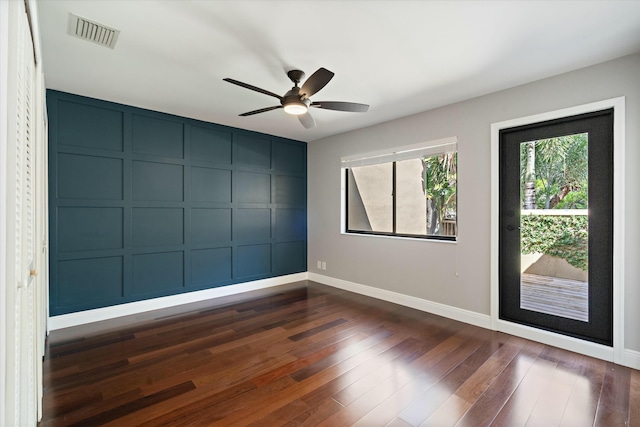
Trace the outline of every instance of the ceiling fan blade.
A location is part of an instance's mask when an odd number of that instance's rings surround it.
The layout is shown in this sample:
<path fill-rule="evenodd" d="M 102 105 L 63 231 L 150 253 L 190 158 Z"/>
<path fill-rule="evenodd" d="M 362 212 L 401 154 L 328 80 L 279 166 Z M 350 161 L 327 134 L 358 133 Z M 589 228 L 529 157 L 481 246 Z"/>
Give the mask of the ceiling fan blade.
<path fill-rule="evenodd" d="M 311 115 L 307 112 L 307 113 L 300 115 L 298 115 L 298 118 L 301 124 L 307 129 L 308 129 L 312 128 L 316 126 L 315 121 Z"/>
<path fill-rule="evenodd" d="M 280 99 L 278 100 L 282 100 L 281 96 L 266 90 L 259 88 L 255 86 L 251 85 L 229 78 L 224 78 L 223 80 L 228 82 L 242 87 L 274 97 Z"/>
<path fill-rule="evenodd" d="M 308 98 L 310 97 L 322 89 L 333 77 L 334 73 L 324 68 L 319 68 L 316 72 L 311 75 L 304 83 L 300 89 L 300 95 L 304 95 Z"/>
<path fill-rule="evenodd" d="M 350 112 L 367 112 L 370 106 L 366 104 L 355 103 L 349 102 L 325 101 L 319 101 L 317 102 L 312 102 L 310 107 L 332 110 Z"/>
<path fill-rule="evenodd" d="M 248 116 L 265 112 L 270 111 L 281 108 L 283 108 L 282 104 L 278 106 L 275 106 L 264 108 L 257 110 L 252 111 L 241 114 L 238 116 Z"/>

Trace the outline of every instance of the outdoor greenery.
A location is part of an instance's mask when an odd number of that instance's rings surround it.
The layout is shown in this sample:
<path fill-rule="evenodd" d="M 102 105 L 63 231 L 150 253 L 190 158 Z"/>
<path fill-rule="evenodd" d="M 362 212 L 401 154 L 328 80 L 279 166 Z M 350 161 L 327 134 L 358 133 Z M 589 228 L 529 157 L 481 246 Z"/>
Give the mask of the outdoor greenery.
<path fill-rule="evenodd" d="M 528 142 L 521 144 L 521 164 L 520 169 L 523 209 L 586 209 L 588 200 L 588 167 L 588 147 L 587 134 L 584 133 Z"/>
<path fill-rule="evenodd" d="M 521 198 L 523 210 L 548 209 L 588 209 L 588 134 L 584 133 L 521 143 L 520 160 Z M 586 270 L 588 266 L 588 217 L 584 215 L 555 216 L 541 215 L 522 215 L 521 220 L 521 254 L 542 253 L 562 258 L 575 267 Z"/>
<path fill-rule="evenodd" d="M 586 215 L 565 216 L 531 215 L 522 215 L 521 220 L 521 254 L 543 253 L 565 259 L 570 264 L 575 267 L 586 271 L 588 267 L 588 219 Z"/>
<path fill-rule="evenodd" d="M 435 156 L 427 157 L 423 159 L 425 191 L 428 202 L 428 229 L 427 234 L 433 235 L 441 233 L 441 224 L 444 219 L 456 219 L 457 170 L 457 153 L 453 152 Z"/>

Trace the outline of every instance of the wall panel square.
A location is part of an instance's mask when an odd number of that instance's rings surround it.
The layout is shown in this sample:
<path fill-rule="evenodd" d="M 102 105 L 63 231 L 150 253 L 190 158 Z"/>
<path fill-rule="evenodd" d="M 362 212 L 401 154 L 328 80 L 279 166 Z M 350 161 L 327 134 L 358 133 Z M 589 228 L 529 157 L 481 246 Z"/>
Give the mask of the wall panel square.
<path fill-rule="evenodd" d="M 282 142 L 274 142 L 274 167 L 277 171 L 288 172 L 298 174 L 303 174 L 306 167 L 306 151 L 304 146 L 297 144 L 293 144 Z"/>
<path fill-rule="evenodd" d="M 184 254 L 180 251 L 174 252 L 143 254 L 133 255 L 133 295 L 142 295 L 152 293 L 158 293 L 183 287 L 184 283 Z"/>
<path fill-rule="evenodd" d="M 256 245 L 239 246 L 237 249 L 237 277 L 242 278 L 260 275 L 265 275 L 271 272 L 271 244 L 260 244 Z"/>
<path fill-rule="evenodd" d="M 302 177 L 279 175 L 275 177 L 275 203 L 302 206 L 306 206 L 306 179 Z"/>
<path fill-rule="evenodd" d="M 223 164 L 232 164 L 232 132 L 227 132 L 219 131 L 208 128 L 197 126 L 191 126 L 191 157 L 194 161 L 201 162 L 205 162 Z"/>
<path fill-rule="evenodd" d="M 191 285 L 201 285 L 212 284 L 232 280 L 232 247 L 224 247 L 211 249 L 193 250 L 191 253 Z"/>
<path fill-rule="evenodd" d="M 231 202 L 231 170 L 197 167 L 191 167 L 191 198 L 193 202 L 227 203 Z"/>
<path fill-rule="evenodd" d="M 179 122 L 140 115 L 133 115 L 133 146 L 132 148 L 134 153 L 146 154 L 180 159 L 184 159 L 184 131 L 183 124 Z"/>
<path fill-rule="evenodd" d="M 57 164 L 58 173 L 57 182 L 57 197 L 63 199 L 121 200 L 123 199 L 123 159 L 64 153 L 57 153 Z"/>
<path fill-rule="evenodd" d="M 271 203 L 271 175 L 269 174 L 236 171 L 233 176 L 233 202 L 246 203 Z"/>
<path fill-rule="evenodd" d="M 270 139 L 260 138 L 255 136 L 243 135 L 238 135 L 236 145 L 236 157 L 234 160 L 234 164 L 240 165 L 246 167 L 252 167 L 266 169 L 271 169 L 271 143 Z"/>
<path fill-rule="evenodd" d="M 123 257 L 111 257 L 58 261 L 56 282 L 57 290 L 57 307 L 66 307 L 80 305 L 84 306 L 107 301 L 112 303 L 123 296 Z"/>
<path fill-rule="evenodd" d="M 134 208 L 132 216 L 133 221 L 133 236 L 132 238 L 133 246 L 137 248 L 146 247 L 176 245 L 180 245 L 184 243 L 184 216 L 182 208 Z"/>
<path fill-rule="evenodd" d="M 213 244 L 227 241 L 231 241 L 232 235 L 231 231 L 232 217 L 230 208 L 209 209 L 205 208 L 191 208 L 191 244 Z"/>
<path fill-rule="evenodd" d="M 92 207 L 58 207 L 58 227 L 57 231 L 58 241 L 58 251 L 63 252 L 115 249 L 121 249 L 123 245 L 123 208 Z"/>
<path fill-rule="evenodd" d="M 57 105 L 58 136 L 58 144 L 94 149 L 123 152 L 123 113 L 120 111 L 67 101 L 60 100 Z"/>
<path fill-rule="evenodd" d="M 276 209 L 275 217 L 276 239 L 280 241 L 306 240 L 307 235 L 306 224 L 306 209 Z"/>
<path fill-rule="evenodd" d="M 234 210 L 234 218 L 233 222 L 234 226 L 234 240 L 267 240 L 271 238 L 271 209 L 258 208 L 254 209 L 246 208 L 239 208 Z"/>
<path fill-rule="evenodd" d="M 184 192 L 183 166 L 164 163 L 137 161 L 132 161 L 132 182 L 133 200 L 142 201 L 182 201 Z"/>
<path fill-rule="evenodd" d="M 306 271 L 306 241 L 298 241 L 296 242 L 286 242 L 274 244 L 274 266 L 275 272 L 299 272 Z"/>

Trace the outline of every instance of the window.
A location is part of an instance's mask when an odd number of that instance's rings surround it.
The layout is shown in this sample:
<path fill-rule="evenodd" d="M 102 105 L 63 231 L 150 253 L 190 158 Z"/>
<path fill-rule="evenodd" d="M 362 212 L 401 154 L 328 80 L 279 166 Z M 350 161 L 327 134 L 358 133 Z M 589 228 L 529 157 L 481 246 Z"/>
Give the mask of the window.
<path fill-rule="evenodd" d="M 397 148 L 391 152 L 380 152 L 342 158 L 342 167 L 345 183 L 344 201 L 345 221 L 344 228 L 347 233 L 426 238 L 444 240 L 456 240 L 457 232 L 457 143 L 455 137 L 417 145 Z"/>

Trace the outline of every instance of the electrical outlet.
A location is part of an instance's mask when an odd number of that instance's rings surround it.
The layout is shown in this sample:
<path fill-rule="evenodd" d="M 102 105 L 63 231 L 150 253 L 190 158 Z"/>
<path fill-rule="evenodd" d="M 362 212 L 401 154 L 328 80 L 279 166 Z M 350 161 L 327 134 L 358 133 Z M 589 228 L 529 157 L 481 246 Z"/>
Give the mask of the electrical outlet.
<path fill-rule="evenodd" d="M 318 260 L 317 263 L 317 269 L 322 269 L 322 262 Z"/>
<path fill-rule="evenodd" d="M 324 261 L 322 261 L 322 264 L 321 268 L 322 270 L 326 270 L 326 262 Z"/>

